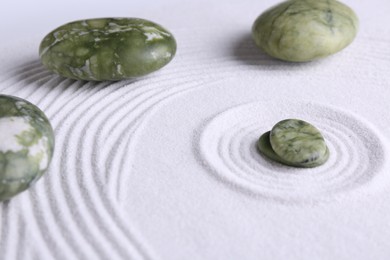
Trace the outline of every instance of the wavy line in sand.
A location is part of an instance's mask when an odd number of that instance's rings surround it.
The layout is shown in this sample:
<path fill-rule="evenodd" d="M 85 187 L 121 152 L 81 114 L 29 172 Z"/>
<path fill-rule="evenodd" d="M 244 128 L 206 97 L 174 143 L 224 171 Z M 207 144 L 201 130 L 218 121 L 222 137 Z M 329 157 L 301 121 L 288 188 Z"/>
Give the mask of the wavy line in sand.
<path fill-rule="evenodd" d="M 164 99 L 169 93 L 168 89 L 180 89 L 183 82 L 179 80 L 176 84 L 171 84 L 173 78 L 148 80 L 142 84 L 132 86 L 126 89 L 126 83 L 111 83 L 106 86 L 99 84 L 72 81 L 53 76 L 46 81 L 39 81 L 40 75 L 34 74 L 40 69 L 34 69 L 33 73 L 25 73 L 31 82 L 35 82 L 27 94 L 23 85 L 18 80 L 14 80 L 12 84 L 4 84 L 2 91 L 14 93 L 20 96 L 26 95 L 31 100 L 45 110 L 55 126 L 57 135 L 57 147 L 61 147 L 53 160 L 51 172 L 57 172 L 61 177 L 55 177 L 52 173 L 45 177 L 46 190 L 31 191 L 36 197 L 34 201 L 36 205 L 32 213 L 37 224 L 32 232 L 41 233 L 42 241 L 46 241 L 47 245 L 43 252 L 50 248 L 52 252 L 69 252 L 62 256 L 56 255 L 56 257 L 65 259 L 71 257 L 79 256 L 111 257 L 116 255 L 121 258 L 138 258 L 147 259 L 151 258 L 147 248 L 134 237 L 134 232 L 122 217 L 116 201 L 105 199 L 109 194 L 101 177 L 109 174 L 97 172 L 92 178 L 84 173 L 90 169 L 89 161 L 109 161 L 117 158 L 121 153 L 111 156 L 96 157 L 97 153 L 84 148 L 85 136 L 91 136 L 89 143 L 97 143 L 101 135 L 93 129 L 112 128 L 117 127 L 100 116 L 100 112 L 123 110 L 129 119 L 120 118 L 121 123 L 132 124 L 140 118 L 154 105 L 155 100 Z M 110 131 L 104 142 L 111 139 L 115 143 L 120 142 L 121 136 Z M 76 153 L 58 162 L 57 159 L 70 152 L 74 147 L 78 148 Z M 144 108 L 132 110 L 134 103 L 143 104 Z M 99 121 L 96 128 L 90 128 L 90 122 Z M 90 224 L 96 221 L 101 223 L 95 223 L 100 227 L 99 231 Z M 79 205 L 93 205 L 86 211 Z M 46 223 L 41 222 L 39 216 L 44 213 Z M 146 82 L 153 86 L 160 82 L 159 87 L 146 87 Z M 119 108 L 112 105 L 122 98 L 122 105 L 119 101 Z M 111 105 L 105 106 L 103 100 L 111 100 Z M 116 152 L 118 148 L 114 146 L 105 148 Z M 106 244 L 108 238 L 109 247 L 101 247 L 101 242 Z M 52 209 L 52 213 L 42 211 L 47 208 Z M 120 184 L 120 180 L 113 179 L 113 183 Z M 95 219 L 102 214 L 107 217 Z M 114 115 L 109 113 L 106 119 L 110 118 Z M 124 151 L 128 150 L 128 139 Z M 77 172 L 76 178 L 70 173 Z M 58 234 L 65 235 L 60 240 Z M 94 170 L 101 169 L 95 165 Z M 132 250 L 133 245 L 139 249 Z M 170 75 L 175 78 L 175 72 Z M 130 129 L 123 128 L 123 132 Z"/>
<path fill-rule="evenodd" d="M 62 195 L 61 189 L 56 189 L 57 186 L 52 184 L 54 183 L 50 180 L 54 180 L 60 183 L 59 186 L 63 185 L 63 182 L 65 181 L 64 177 L 71 177 L 69 181 L 71 183 L 73 176 L 71 175 L 69 176 L 69 172 L 65 173 L 61 172 L 61 170 L 57 171 L 52 166 L 51 172 L 56 172 L 61 174 L 62 178 L 57 177 L 52 175 L 53 173 L 45 178 L 45 180 L 47 187 L 46 191 L 39 189 L 39 191 L 43 191 L 43 193 L 39 192 L 37 193 L 37 197 L 36 199 L 38 202 L 34 208 L 32 214 L 25 214 L 28 216 L 37 216 L 31 219 L 25 219 L 24 225 L 27 225 L 28 222 L 37 222 L 39 230 L 36 229 L 30 230 L 30 233 L 34 233 L 35 231 L 39 231 L 36 233 L 45 232 L 45 235 L 41 234 L 42 240 L 48 242 L 47 247 L 56 252 L 56 259 L 64 257 L 64 259 L 73 256 L 67 252 L 75 251 L 79 257 L 85 255 L 80 252 L 88 252 L 87 248 L 88 242 L 88 237 L 82 241 L 77 241 L 85 237 L 84 232 L 89 229 L 84 229 L 78 230 L 76 223 L 86 216 L 83 215 L 81 219 L 74 219 L 75 215 L 74 213 L 81 206 L 78 204 L 73 204 L 73 209 L 72 207 L 64 206 L 61 201 L 65 198 L 69 201 L 69 193 L 67 196 L 66 193 Z M 49 117 L 53 118 L 53 121 L 56 121 L 56 115 L 63 116 L 63 113 L 57 113 L 53 116 L 50 115 L 50 108 L 44 107 L 38 103 L 39 106 L 45 108 L 44 110 L 48 110 Z M 127 245 L 126 252 L 130 253 L 125 255 L 128 257 L 137 258 L 135 252 L 131 252 L 130 247 L 128 247 L 132 245 Z M 62 222 L 61 219 L 66 214 L 62 214 L 58 215 L 58 211 L 64 213 L 70 210 L 71 212 Z M 41 212 L 42 214 L 45 209 L 44 217 L 45 221 L 50 221 L 47 223 L 41 223 L 39 217 L 42 217 Z M 101 248 L 101 245 L 95 244 L 95 248 L 91 248 L 90 252 L 96 252 L 96 248 Z M 70 191 L 70 193 L 77 191 L 77 189 L 83 189 L 83 187 L 77 187 L 72 190 L 64 190 L 66 191 Z M 54 210 L 53 214 L 48 214 L 47 210 L 51 208 Z M 64 150 L 60 149 L 59 153 L 57 158 L 61 157 L 62 151 Z M 52 229 L 56 230 L 59 225 L 60 229 L 58 232 L 53 232 Z M 107 245 L 107 239 L 99 241 Z M 99 229 L 99 236 L 105 236 Z M 97 258 L 102 257 L 102 255 L 98 255 L 93 253 Z M 115 254 L 105 254 L 103 255 L 110 256 L 115 256 Z M 74 233 L 65 232 L 73 229 Z M 59 245 L 62 250 L 55 250 Z M 56 144 L 61 147 L 61 141 Z M 70 244 L 72 249 L 68 248 L 67 244 Z M 41 202 L 49 200 L 47 204 Z M 12 91 L 17 91 L 17 88 L 13 88 Z M 44 204 L 51 206 L 45 208 Z M 83 250 L 77 250 L 81 246 Z M 57 106 L 60 101 L 56 100 Z M 52 237 L 47 238 L 50 233 Z M 55 241 L 54 247 L 51 243 Z M 76 197 L 74 200 L 75 201 L 79 200 Z M 53 96 L 57 99 L 58 95 Z M 63 106 L 60 106 L 63 112 Z M 52 100 L 49 104 L 53 104 Z M 54 220 L 51 223 L 50 220 L 50 219 Z M 94 236 L 91 240 L 95 240 Z M 63 241 L 67 241 L 64 245 Z M 61 251 L 61 255 L 57 254 Z M 62 252 L 66 252 L 63 256 Z M 144 257 L 142 258 L 146 259 L 149 257 Z M 14 242 L 14 239 L 9 240 Z M 81 242 L 80 245 L 76 243 Z M 66 236 L 62 237 L 62 235 L 63 234 Z M 50 254 L 46 254 L 47 257 Z M 47 97 L 45 100 L 48 101 Z M 49 194 L 46 192 L 49 191 Z M 28 201 L 25 202 L 28 204 Z M 67 101 L 69 102 L 69 98 Z M 65 118 L 61 118 L 61 120 Z M 47 233 L 44 231 L 48 231 Z M 59 235 L 61 235 L 60 239 Z"/>

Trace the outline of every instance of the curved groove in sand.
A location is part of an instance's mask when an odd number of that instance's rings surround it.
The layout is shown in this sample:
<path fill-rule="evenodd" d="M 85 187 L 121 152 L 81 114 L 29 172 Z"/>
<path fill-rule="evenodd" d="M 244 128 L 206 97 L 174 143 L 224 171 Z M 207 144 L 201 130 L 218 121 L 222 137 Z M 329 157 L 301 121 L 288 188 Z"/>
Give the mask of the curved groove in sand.
<path fill-rule="evenodd" d="M 123 176 L 122 171 L 126 168 L 119 164 L 125 163 L 133 133 L 141 126 L 142 117 L 158 102 L 182 90 L 183 83 L 198 84 L 198 81 L 187 82 L 180 80 L 172 85 L 172 80 L 176 79 L 176 71 L 171 72 L 163 79 L 146 79 L 142 82 L 128 85 L 132 82 L 98 83 L 74 81 L 52 75 L 36 64 L 21 69 L 1 83 L 1 92 L 26 98 L 43 109 L 51 120 L 56 132 L 56 149 L 50 171 L 44 179 L 45 190 L 39 189 L 31 191 L 34 208 L 22 218 L 25 226 L 27 221 L 37 223 L 29 226 L 29 231 L 36 234 L 42 242 L 39 252 L 64 252 L 62 256 L 56 255 L 57 259 L 113 257 L 126 259 L 131 258 L 152 259 L 156 258 L 129 223 L 123 219 L 118 202 L 112 199 L 120 195 L 111 196 L 109 192 L 117 192 Z M 122 141 L 122 135 L 126 135 L 125 142 Z M 25 88 L 26 81 L 30 88 Z M 120 143 L 122 148 L 117 148 Z M 42 80 L 43 76 L 48 80 Z M 10 241 L 16 241 L 13 237 Z M 199 72 L 193 71 L 194 75 Z M 103 145 L 105 150 L 100 149 Z M 11 254 L 17 253 L 12 250 Z"/>

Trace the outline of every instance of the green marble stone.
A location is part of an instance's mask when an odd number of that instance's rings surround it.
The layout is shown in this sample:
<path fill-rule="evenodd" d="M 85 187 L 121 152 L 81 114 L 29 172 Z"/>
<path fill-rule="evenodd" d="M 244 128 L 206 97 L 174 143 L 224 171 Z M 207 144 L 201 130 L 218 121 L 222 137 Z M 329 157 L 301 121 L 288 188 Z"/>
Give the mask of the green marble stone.
<path fill-rule="evenodd" d="M 290 165 L 293 165 L 303 167 L 313 167 L 318 166 L 326 162 L 329 156 L 329 151 L 324 139 L 319 130 L 310 124 L 304 121 L 295 119 L 288 119 L 278 122 L 272 129 L 269 136 L 269 139 L 272 149 L 279 158 Z"/>
<path fill-rule="evenodd" d="M 118 80 L 143 76 L 161 68 L 170 62 L 174 57 L 176 50 L 176 42 L 172 34 L 158 24 L 146 20 L 134 18 L 103 18 L 99 19 L 93 19 L 76 21 L 61 26 L 48 34 L 42 41 L 40 45 L 39 52 L 43 65 L 48 69 L 56 73 L 65 77 L 81 80 L 101 81 L 106 80 Z"/>
<path fill-rule="evenodd" d="M 0 95 L 0 201 L 6 200 L 25 190 L 42 176 L 48 167 L 52 157 L 54 146 L 54 136 L 52 128 L 49 121 L 42 111 L 34 105 L 20 98 L 4 95 Z"/>
<path fill-rule="evenodd" d="M 252 34 L 255 44 L 271 56 L 283 60 L 297 62 L 303 62 L 318 59 L 335 53 L 341 50 L 350 44 L 356 36 L 358 29 L 358 18 L 352 9 L 345 5 L 335 0 L 290 0 L 281 3 L 266 11 L 257 18 L 252 27 Z"/>
<path fill-rule="evenodd" d="M 257 147 L 260 153 L 262 154 L 269 159 L 273 161 L 278 162 L 285 165 L 297 167 L 308 168 L 317 166 L 321 165 L 326 162 L 329 157 L 329 151 L 327 147 L 326 155 L 322 157 L 322 159 L 316 161 L 316 163 L 310 164 L 302 164 L 298 163 L 298 164 L 291 163 L 287 161 L 284 160 L 275 153 L 271 145 L 270 140 L 270 131 L 264 133 L 259 139 L 257 143 Z"/>

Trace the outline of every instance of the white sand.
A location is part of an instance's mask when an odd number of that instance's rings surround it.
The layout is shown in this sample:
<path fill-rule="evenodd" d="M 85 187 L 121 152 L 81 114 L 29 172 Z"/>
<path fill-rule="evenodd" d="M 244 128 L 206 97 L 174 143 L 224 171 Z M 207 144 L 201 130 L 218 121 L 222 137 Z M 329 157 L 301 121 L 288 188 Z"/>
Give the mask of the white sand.
<path fill-rule="evenodd" d="M 0 33 L 7 33 L 11 38 L 1 44 L 0 93 L 22 97 L 36 104 L 45 111 L 55 128 L 56 148 L 50 170 L 34 187 L 7 203 L 0 204 L 0 259 L 389 259 L 390 169 L 389 147 L 390 133 L 390 32 L 383 24 L 390 24 L 390 3 L 386 0 L 374 0 L 368 4 L 361 1 L 344 1 L 356 10 L 361 20 L 361 30 L 355 42 L 342 52 L 332 57 L 311 63 L 293 64 L 274 60 L 257 50 L 249 36 L 251 24 L 259 13 L 276 1 L 215 1 L 204 8 L 206 1 L 166 1 L 152 5 L 150 1 L 118 2 L 114 4 L 97 3 L 74 11 L 76 0 L 57 5 L 49 4 L 46 10 L 39 8 L 34 12 L 20 11 L 32 21 L 24 26 L 9 20 L 19 11 L 15 3 L 8 3 L 9 11 L 0 18 L 4 25 Z M 133 82 L 99 83 L 78 82 L 57 77 L 46 71 L 38 61 L 37 49 L 41 37 L 56 26 L 74 19 L 100 16 L 130 16 L 147 18 L 162 24 L 173 32 L 178 41 L 178 53 L 170 65 L 158 72 Z M 309 121 L 321 130 L 331 151 L 330 159 L 325 165 L 312 169 L 298 169 L 281 166 L 259 155 L 255 148 L 256 139 L 280 120 L 293 117 Z M 48 16 L 49 11 L 59 15 Z"/>

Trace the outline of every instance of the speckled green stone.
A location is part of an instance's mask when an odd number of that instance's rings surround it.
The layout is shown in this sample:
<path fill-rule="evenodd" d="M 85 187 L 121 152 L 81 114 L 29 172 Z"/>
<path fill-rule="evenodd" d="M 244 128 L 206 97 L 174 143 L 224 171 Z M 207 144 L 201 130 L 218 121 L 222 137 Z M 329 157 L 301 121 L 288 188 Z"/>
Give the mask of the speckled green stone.
<path fill-rule="evenodd" d="M 304 121 L 295 119 L 288 119 L 278 122 L 272 129 L 269 135 L 269 141 L 273 151 L 278 156 L 280 162 L 290 165 L 302 167 L 313 167 L 321 165 L 326 162 L 329 156 L 329 151 L 324 139 L 319 130 L 312 125 Z"/>
<path fill-rule="evenodd" d="M 260 15 L 254 23 L 252 30 L 252 35 L 257 45 L 267 53 L 276 58 L 288 61 L 299 62 L 309 61 L 328 56 L 341 50 L 350 44 L 356 36 L 358 29 L 358 18 L 352 9 L 345 5 L 335 0 L 290 0 L 279 4 Z"/>
<path fill-rule="evenodd" d="M 102 18 L 100 19 L 93 19 L 76 21 L 61 26 L 50 33 L 42 40 L 39 50 L 41 60 L 44 66 L 50 70 L 65 77 L 82 80 L 100 81 L 107 80 L 118 80 L 143 76 L 161 68 L 170 62 L 174 57 L 176 50 L 176 42 L 172 34 L 158 24 L 143 19 L 131 18 Z"/>
<path fill-rule="evenodd" d="M 54 136 L 52 128 L 47 118 L 42 111 L 34 105 L 20 98 L 10 96 L 0 95 L 0 201 L 4 201 L 25 190 L 42 176 L 48 167 L 52 157 L 54 145 Z"/>
<path fill-rule="evenodd" d="M 292 163 L 285 160 L 284 160 L 275 153 L 271 145 L 270 140 L 270 131 L 269 131 L 265 133 L 259 138 L 259 139 L 257 143 L 257 147 L 261 154 L 262 154 L 269 159 L 273 161 L 278 162 L 285 165 L 297 167 L 307 168 L 319 166 L 323 164 L 328 160 L 329 156 L 329 152 L 328 147 L 326 153 L 323 157 L 318 159 L 315 163 L 309 164 L 305 163 L 303 164 L 297 163 L 299 164 Z"/>

